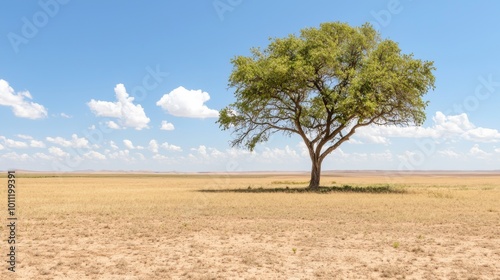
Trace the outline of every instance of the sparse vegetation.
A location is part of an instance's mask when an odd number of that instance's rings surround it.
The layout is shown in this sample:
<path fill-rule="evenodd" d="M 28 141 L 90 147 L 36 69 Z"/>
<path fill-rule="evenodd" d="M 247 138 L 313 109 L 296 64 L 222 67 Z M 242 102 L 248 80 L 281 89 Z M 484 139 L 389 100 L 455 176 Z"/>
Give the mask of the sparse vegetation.
<path fill-rule="evenodd" d="M 355 186 L 345 185 L 343 186 L 321 187 L 316 189 L 306 188 L 291 188 L 287 187 L 283 188 L 266 188 L 262 187 L 256 188 L 247 187 L 246 189 L 204 189 L 200 190 L 201 192 L 218 193 L 228 192 L 243 193 L 331 193 L 336 192 L 359 193 L 397 193 L 401 194 L 406 193 L 405 189 L 401 188 L 397 188 L 389 186 Z"/>
<path fill-rule="evenodd" d="M 289 185 L 306 185 L 310 183 L 307 181 L 297 181 L 299 182 L 295 181 L 272 181 L 271 184 Z"/>
<path fill-rule="evenodd" d="M 307 186 L 278 184 L 272 182 L 305 182 L 306 175 L 241 174 L 227 175 L 206 174 L 202 175 L 90 175 L 38 176 L 19 174 L 19 213 L 22 218 L 19 229 L 19 253 L 23 255 L 17 271 L 18 279 L 81 279 L 85 278 L 116 279 L 130 277 L 149 279 L 189 278 L 193 279 L 224 278 L 287 279 L 294 277 L 301 279 L 334 279 L 339 275 L 346 279 L 387 278 L 407 278 L 466 279 L 474 275 L 481 279 L 493 279 L 500 268 L 500 231 L 498 227 L 500 191 L 500 175 L 456 175 L 442 176 L 358 173 L 324 174 L 324 182 L 336 181 L 337 187 L 326 187 L 327 193 L 299 192 Z M 0 219 L 6 220 L 6 211 L 0 211 Z M 450 194 L 450 198 L 429 193 Z M 7 196 L 3 187 L 0 196 Z M 464 190 L 456 186 L 470 186 Z"/>

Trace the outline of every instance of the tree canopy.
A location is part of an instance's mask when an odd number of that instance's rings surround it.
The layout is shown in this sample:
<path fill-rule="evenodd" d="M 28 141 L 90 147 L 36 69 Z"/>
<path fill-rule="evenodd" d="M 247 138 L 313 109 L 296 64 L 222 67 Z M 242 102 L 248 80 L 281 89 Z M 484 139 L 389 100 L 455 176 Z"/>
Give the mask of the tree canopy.
<path fill-rule="evenodd" d="M 234 89 L 236 101 L 221 110 L 218 122 L 223 130 L 233 130 L 234 139 L 231 144 L 253 150 L 258 143 L 267 141 L 273 133 L 280 132 L 286 135 L 297 134 L 302 138 L 308 149 L 312 164 L 310 188 L 318 188 L 320 180 L 321 164 L 324 158 L 352 136 L 359 127 L 370 125 L 421 125 L 425 119 L 425 109 L 428 103 L 422 99 L 429 90 L 434 88 L 433 62 L 415 59 L 412 54 L 403 54 L 397 43 L 391 40 L 381 38 L 380 34 L 368 23 L 358 27 L 352 27 L 345 23 L 334 22 L 321 24 L 319 28 L 308 28 L 301 30 L 300 35 L 272 39 L 267 49 L 251 48 L 251 56 L 237 56 L 232 59 L 233 69 L 229 79 L 229 86 Z"/>

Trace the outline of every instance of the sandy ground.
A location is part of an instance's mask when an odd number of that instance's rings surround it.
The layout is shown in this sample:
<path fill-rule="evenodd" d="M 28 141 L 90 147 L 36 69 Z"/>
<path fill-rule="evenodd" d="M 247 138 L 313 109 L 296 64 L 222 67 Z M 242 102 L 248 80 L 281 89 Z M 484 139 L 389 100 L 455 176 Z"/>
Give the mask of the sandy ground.
<path fill-rule="evenodd" d="M 0 279 L 500 279 L 500 173 L 428 173 L 406 174 L 375 172 L 334 172 L 323 175 L 322 185 L 383 186 L 388 185 L 405 193 L 272 193 L 199 192 L 205 190 L 304 187 L 308 178 L 306 174 L 251 174 L 227 175 L 223 174 L 181 175 L 101 174 L 94 175 L 18 174 L 18 220 L 17 273 L 9 273 L 3 260 Z M 7 244 L 3 241 L 0 254 L 6 258 Z M 7 229 L 2 225 L 1 234 L 4 241 Z M 2 210 L 0 218 L 6 222 L 6 211 Z M 7 197 L 4 187 L 0 196 Z"/>

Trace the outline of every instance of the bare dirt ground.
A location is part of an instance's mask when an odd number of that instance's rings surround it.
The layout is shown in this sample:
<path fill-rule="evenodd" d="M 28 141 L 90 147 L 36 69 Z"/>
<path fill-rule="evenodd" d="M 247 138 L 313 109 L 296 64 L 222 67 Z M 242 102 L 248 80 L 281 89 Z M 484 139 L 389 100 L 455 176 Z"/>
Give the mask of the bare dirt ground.
<path fill-rule="evenodd" d="M 205 174 L 201 175 L 107 174 L 17 174 L 18 205 L 17 270 L 15 274 L 8 272 L 6 262 L 2 260 L 0 279 L 379 279 L 500 279 L 500 173 L 448 173 L 444 172 L 405 174 L 377 172 L 330 172 L 322 176 L 322 186 L 387 186 L 405 192 L 381 193 L 336 192 L 326 194 L 269 192 L 200 192 L 200 190 L 290 188 L 304 187 L 308 179 L 307 174 Z M 7 243 L 2 241 L 0 255 L 7 259 Z M 6 239 L 6 223 L 2 221 L 1 236 Z M 7 220 L 5 205 L 0 212 L 0 219 Z M 0 195 L 6 199 L 6 188 L 1 188 Z"/>

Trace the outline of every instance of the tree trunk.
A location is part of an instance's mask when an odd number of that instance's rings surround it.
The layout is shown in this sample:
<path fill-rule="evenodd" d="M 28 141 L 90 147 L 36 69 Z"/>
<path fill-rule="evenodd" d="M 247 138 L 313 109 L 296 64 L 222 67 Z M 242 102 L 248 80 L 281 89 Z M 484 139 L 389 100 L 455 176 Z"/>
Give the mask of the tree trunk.
<path fill-rule="evenodd" d="M 317 189 L 319 188 L 321 172 L 321 160 L 317 159 L 312 159 L 312 163 L 311 178 L 310 183 L 308 188 L 313 189 Z"/>

